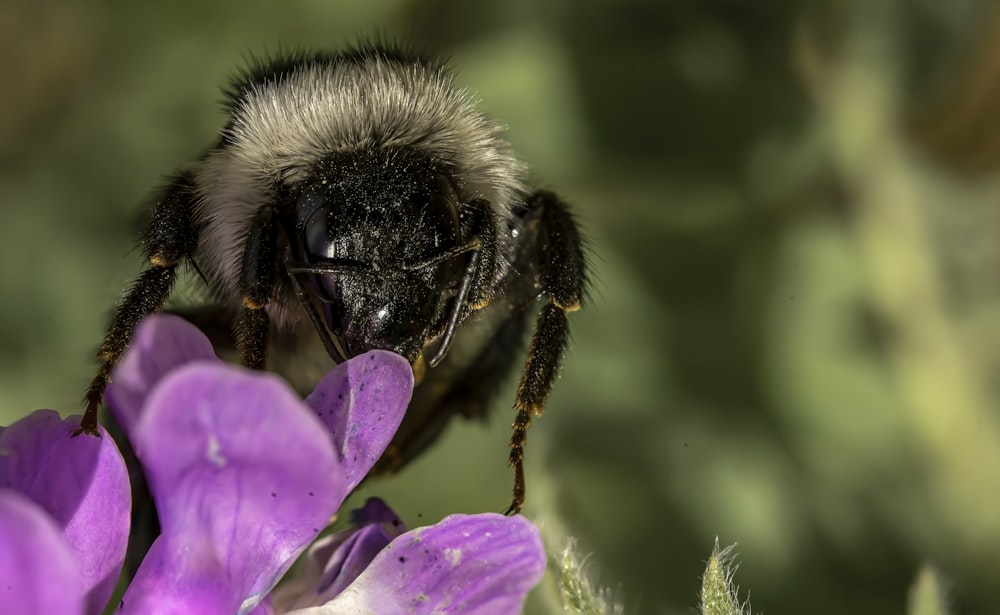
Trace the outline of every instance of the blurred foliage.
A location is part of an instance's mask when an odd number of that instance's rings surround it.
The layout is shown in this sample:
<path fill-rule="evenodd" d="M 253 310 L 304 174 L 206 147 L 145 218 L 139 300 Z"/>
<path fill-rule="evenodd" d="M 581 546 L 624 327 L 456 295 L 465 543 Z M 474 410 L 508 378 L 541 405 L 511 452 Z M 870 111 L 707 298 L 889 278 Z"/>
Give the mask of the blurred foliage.
<path fill-rule="evenodd" d="M 751 615 L 749 602 L 741 604 L 738 597 L 739 591 L 735 583 L 735 577 L 738 566 L 735 562 L 735 544 L 721 550 L 717 540 L 706 565 L 702 580 L 700 611 L 701 615 Z M 948 593 L 945 583 L 937 569 L 926 563 L 919 571 L 909 593 L 906 614 L 911 615 L 946 615 L 950 613 Z M 602 613 L 605 611 L 573 611 L 567 608 L 567 612 L 587 612 Z"/>
<path fill-rule="evenodd" d="M 930 565 L 925 565 L 920 570 L 910 591 L 908 615 L 947 615 L 952 612 L 949 607 L 949 597 L 945 582 L 937 569 Z"/>
<path fill-rule="evenodd" d="M 721 550 L 717 540 L 702 577 L 702 584 L 700 604 L 700 615 L 750 615 L 751 611 L 748 605 L 744 607 L 739 601 L 737 588 L 734 582 L 736 566 L 732 561 L 734 557 L 733 545 Z"/>
<path fill-rule="evenodd" d="M 930 559 L 954 581 L 950 597 L 961 613 L 1000 613 L 1000 240 L 1000 28 L 1000 14 L 991 2 L 915 0 L 744 3 L 731 0 L 459 2 L 455 0 L 148 2 L 9 0 L 1 7 L 0 200 L 7 213 L 0 230 L 0 283 L 7 297 L 0 310 L 0 424 L 43 406 L 76 413 L 109 308 L 140 264 L 132 245 L 140 203 L 162 176 L 202 152 L 222 124 L 219 87 L 248 54 L 288 47 L 338 47 L 376 31 L 451 58 L 462 85 L 479 93 L 487 110 L 510 125 L 510 137 L 542 186 L 555 189 L 572 201 L 591 238 L 594 290 L 587 310 L 574 315 L 574 346 L 548 409 L 530 433 L 528 515 L 565 527 L 628 613 L 681 614 L 697 608 L 697 576 L 715 537 L 738 543 L 750 566 L 740 572 L 759 612 L 872 615 L 904 612 L 913 571 Z M 410 525 L 429 523 L 449 512 L 499 510 L 506 505 L 511 479 L 505 464 L 512 382 L 488 426 L 455 424 L 442 443 L 395 478 L 364 486 L 388 498 Z"/>
<path fill-rule="evenodd" d="M 610 591 L 605 588 L 596 587 L 588 574 L 586 557 L 581 557 L 577 550 L 576 540 L 570 539 L 562 550 L 550 555 L 550 576 L 558 576 L 558 584 L 554 591 L 561 600 L 551 606 L 551 612 L 564 612 L 569 614 L 592 615 L 624 615 L 624 607 L 614 599 Z M 543 586 L 543 591 L 550 588 Z"/>

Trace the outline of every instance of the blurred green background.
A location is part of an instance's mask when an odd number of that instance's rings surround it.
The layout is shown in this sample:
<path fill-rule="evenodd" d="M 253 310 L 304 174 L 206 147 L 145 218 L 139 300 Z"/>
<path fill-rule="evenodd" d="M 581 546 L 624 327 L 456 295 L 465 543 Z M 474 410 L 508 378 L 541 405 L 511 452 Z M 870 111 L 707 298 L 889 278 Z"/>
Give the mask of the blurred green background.
<path fill-rule="evenodd" d="M 348 1 L 147 2 L 6 0 L 0 10 L 0 207 L 0 364 L 0 424 L 43 406 L 76 413 L 110 308 L 141 264 L 133 243 L 139 205 L 162 177 L 209 146 L 223 123 L 219 88 L 249 54 L 303 46 L 335 48 L 377 32 L 451 58 L 461 85 L 479 93 L 486 110 L 510 125 L 510 138 L 540 184 L 570 199 L 592 239 L 593 294 L 587 310 L 573 315 L 574 343 L 548 409 L 530 432 L 528 509 L 558 550 L 563 535 L 576 536 L 594 575 L 630 613 L 689 614 L 697 603 L 698 578 L 715 538 L 740 545 L 739 585 L 749 589 L 755 612 L 902 614 L 909 585 L 921 563 L 934 561 L 951 580 L 956 602 L 968 613 L 1000 613 L 1000 127 L 1000 13 L 991 2 L 916 0 L 797 2 L 686 1 Z M 505 465 L 513 381 L 488 426 L 454 425 L 438 447 L 392 479 L 366 484 L 365 493 L 384 495 L 412 526 L 429 523 L 452 511 L 503 510 L 512 480 Z M 535 595 L 529 611 L 548 612 L 544 595 Z"/>

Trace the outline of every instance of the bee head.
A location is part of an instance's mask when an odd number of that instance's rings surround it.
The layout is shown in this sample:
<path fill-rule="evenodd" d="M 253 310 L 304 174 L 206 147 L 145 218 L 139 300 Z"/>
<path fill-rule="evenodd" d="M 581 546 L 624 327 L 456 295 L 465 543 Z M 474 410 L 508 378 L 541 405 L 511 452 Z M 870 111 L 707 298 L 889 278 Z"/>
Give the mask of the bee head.
<path fill-rule="evenodd" d="M 427 342 L 442 331 L 448 312 L 448 304 L 456 295 L 464 269 L 462 259 L 454 257 L 462 241 L 458 198 L 450 179 L 424 157 L 407 150 L 373 148 L 338 156 L 325 162 L 314 179 L 303 186 L 295 204 L 291 252 L 297 274 L 302 275 L 329 335 L 336 339 L 341 353 L 350 357 L 372 349 L 388 349 L 416 362 Z"/>

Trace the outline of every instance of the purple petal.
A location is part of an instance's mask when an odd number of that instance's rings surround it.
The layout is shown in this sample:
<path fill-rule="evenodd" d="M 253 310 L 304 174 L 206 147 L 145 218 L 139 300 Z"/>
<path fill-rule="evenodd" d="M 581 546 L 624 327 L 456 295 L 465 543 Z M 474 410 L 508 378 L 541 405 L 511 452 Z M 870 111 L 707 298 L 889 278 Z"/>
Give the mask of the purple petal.
<path fill-rule="evenodd" d="M 123 611 L 142 613 L 193 612 L 246 613 L 255 607 L 310 541 L 325 527 L 344 495 L 343 481 L 327 432 L 315 416 L 280 379 L 271 375 L 201 362 L 174 370 L 155 387 L 135 428 L 136 451 L 146 473 L 160 518 L 162 533 L 151 547 L 125 597 Z"/>
<path fill-rule="evenodd" d="M 397 535 L 405 531 L 405 526 L 398 516 L 384 501 L 379 498 L 368 498 L 362 508 L 351 511 L 351 523 L 356 527 L 360 527 L 371 524 L 387 524 L 400 530 L 394 534 Z"/>
<path fill-rule="evenodd" d="M 81 421 L 78 415 L 63 420 L 53 410 L 39 410 L 8 427 L 0 433 L 0 448 L 5 454 L 0 456 L 0 487 L 9 487 L 23 494 L 42 507 L 62 530 L 64 538 L 77 560 L 88 611 L 99 612 L 106 605 L 116 584 L 124 557 L 129 533 L 131 498 L 127 470 L 113 439 L 102 429 L 102 437 L 70 437 Z"/>
<path fill-rule="evenodd" d="M 347 493 L 357 486 L 382 454 L 397 430 L 410 400 L 414 383 L 412 370 L 405 358 L 387 351 L 373 350 L 336 366 L 317 385 L 315 391 L 304 400 L 317 414 L 332 434 L 347 484 Z"/>
<path fill-rule="evenodd" d="M 329 561 L 329 568 L 317 587 L 319 598 L 316 603 L 321 604 L 328 601 L 340 593 L 362 573 L 381 550 L 389 544 L 395 536 L 381 525 L 368 525 L 353 531 L 333 554 Z"/>
<path fill-rule="evenodd" d="M 82 589 L 77 560 L 56 524 L 43 509 L 23 495 L 9 489 L 0 489 L 0 593 L 0 602 L 4 613 L 55 613 L 73 615 L 83 613 Z"/>
<path fill-rule="evenodd" d="M 280 611 L 322 605 L 340 593 L 362 573 L 376 556 L 395 538 L 405 531 L 405 525 L 386 504 L 377 498 L 370 498 L 361 509 L 352 512 L 353 528 L 324 537 L 312 545 L 304 558 L 303 567 L 271 595 Z"/>
<path fill-rule="evenodd" d="M 327 559 L 326 571 L 317 585 L 317 590 L 320 594 L 319 604 L 325 603 L 340 593 L 358 577 L 369 565 L 374 558 L 394 539 L 406 531 L 405 525 L 391 509 L 380 499 L 369 498 L 363 508 L 352 512 L 352 522 L 356 528 L 340 533 L 347 535 L 342 543 Z"/>
<path fill-rule="evenodd" d="M 180 366 L 193 361 L 204 360 L 219 362 L 208 339 L 199 329 L 182 318 L 168 314 L 154 314 L 141 321 L 135 330 L 128 349 L 114 370 L 112 380 L 107 389 L 106 398 L 110 409 L 127 434 L 131 434 L 133 426 L 147 397 L 153 388 L 167 373 Z"/>
<path fill-rule="evenodd" d="M 321 607 L 296 611 L 302 615 L 330 615 L 356 612 L 429 614 L 450 613 L 474 613 L 478 615 L 504 615 L 520 613 L 527 592 L 539 582 L 544 572 L 546 556 L 536 527 L 521 516 L 509 517 L 489 513 L 477 515 L 451 515 L 436 525 L 414 530 L 400 536 L 378 555 L 357 580 L 335 599 Z"/>
<path fill-rule="evenodd" d="M 268 596 L 263 599 L 252 611 L 250 611 L 248 615 L 276 615 L 277 612 L 271 603 L 270 597 Z"/>

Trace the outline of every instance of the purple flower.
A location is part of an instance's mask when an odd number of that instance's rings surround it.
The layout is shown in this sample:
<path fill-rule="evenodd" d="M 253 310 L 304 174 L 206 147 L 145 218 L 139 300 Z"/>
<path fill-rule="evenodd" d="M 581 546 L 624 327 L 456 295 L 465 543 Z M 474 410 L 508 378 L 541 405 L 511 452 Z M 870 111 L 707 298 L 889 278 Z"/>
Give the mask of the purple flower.
<path fill-rule="evenodd" d="M 178 317 L 156 316 L 141 323 L 108 391 L 109 404 L 127 433 L 144 471 L 160 518 L 161 534 L 154 542 L 124 596 L 121 612 L 150 613 L 188 612 L 225 613 L 249 612 L 262 600 L 306 546 L 313 540 L 389 443 L 405 411 L 412 386 L 412 373 L 406 359 L 379 350 L 337 367 L 321 381 L 312 397 L 322 401 L 311 409 L 277 376 L 223 365 L 199 331 Z"/>
<path fill-rule="evenodd" d="M 443 613 L 515 613 L 544 570 L 544 553 L 536 529 L 521 517 L 493 515 L 451 516 L 437 525 L 404 533 L 401 522 L 381 502 L 370 502 L 356 520 L 358 528 L 322 540 L 310 550 L 303 573 L 272 596 L 267 595 L 382 454 L 403 417 L 413 385 L 411 368 L 403 357 L 376 350 L 337 366 L 303 403 L 275 376 L 222 365 L 200 332 L 177 317 L 155 316 L 141 323 L 108 391 L 109 404 L 128 434 L 146 474 L 160 517 L 162 532 L 152 546 L 125 595 L 120 611 L 142 613 L 273 613 L 275 608 L 304 613 Z"/>
<path fill-rule="evenodd" d="M 113 440 L 103 430 L 101 438 L 70 436 L 79 425 L 79 415 L 62 420 L 54 410 L 39 410 L 6 428 L 0 428 L 0 603 L 5 613 L 101 613 L 117 582 L 128 538 L 131 498 L 125 464 Z"/>
<path fill-rule="evenodd" d="M 304 569 L 297 579 L 278 588 L 272 596 L 277 611 L 305 615 L 337 615 L 345 613 L 411 613 L 415 614 L 464 613 L 505 615 L 520 612 L 527 592 L 539 582 L 545 567 L 545 554 L 537 529 L 522 516 L 508 517 L 493 513 L 474 515 L 451 515 L 435 525 L 405 532 L 401 522 L 380 500 L 372 499 L 354 516 L 355 528 L 319 540 L 308 550 Z"/>
<path fill-rule="evenodd" d="M 0 490 L 0 559 L 0 573 L 4 576 L 0 587 L 0 602 L 6 610 L 17 613 L 57 613 L 78 614 L 83 612 L 83 601 L 78 564 L 59 527 L 42 508 L 22 494 L 10 489 Z"/>

